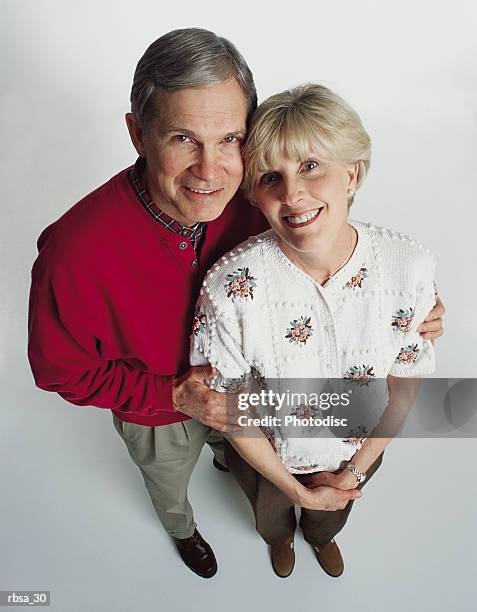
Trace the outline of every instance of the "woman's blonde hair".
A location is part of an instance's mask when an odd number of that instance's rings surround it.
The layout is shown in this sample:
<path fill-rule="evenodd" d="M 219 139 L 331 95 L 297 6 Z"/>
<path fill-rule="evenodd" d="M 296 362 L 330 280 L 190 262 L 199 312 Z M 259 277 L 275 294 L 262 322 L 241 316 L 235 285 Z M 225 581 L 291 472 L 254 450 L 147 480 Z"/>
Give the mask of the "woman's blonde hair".
<path fill-rule="evenodd" d="M 313 153 L 327 159 L 342 163 L 348 167 L 357 162 L 359 166 L 357 188 L 361 185 L 369 169 L 371 153 L 371 141 L 357 113 L 341 98 L 325 86 L 317 84 L 305 84 L 272 96 L 260 104 L 253 116 L 244 150 L 245 173 L 242 187 L 247 198 L 254 202 L 254 190 L 259 174 L 271 170 L 282 155 L 305 162 Z M 349 199 L 349 206 L 353 200 L 352 195 Z"/>

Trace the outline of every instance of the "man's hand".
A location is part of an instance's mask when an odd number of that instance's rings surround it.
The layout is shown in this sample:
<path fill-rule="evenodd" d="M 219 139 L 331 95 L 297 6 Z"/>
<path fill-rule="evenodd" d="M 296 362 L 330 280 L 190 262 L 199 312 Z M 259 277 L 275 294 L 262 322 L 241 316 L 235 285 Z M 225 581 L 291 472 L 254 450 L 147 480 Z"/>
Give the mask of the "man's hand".
<path fill-rule="evenodd" d="M 312 490 L 305 489 L 300 496 L 299 503 L 300 506 L 308 509 L 315 510 L 333 511 L 343 509 L 352 500 L 359 499 L 362 495 L 361 491 L 357 489 L 341 490 L 332 486 L 320 486 Z"/>
<path fill-rule="evenodd" d="M 442 321 L 442 317 L 445 313 L 445 308 L 439 296 L 436 296 L 436 304 L 427 316 L 425 320 L 418 328 L 418 330 L 423 338 L 427 340 L 431 340 L 433 342 L 444 333 Z"/>
<path fill-rule="evenodd" d="M 326 486 L 327 487 L 333 487 L 337 489 L 345 491 L 354 489 L 357 487 L 358 483 L 357 479 L 351 471 L 347 469 L 344 469 L 338 473 L 330 472 L 322 472 L 300 476 L 300 481 L 303 485 L 312 490 L 318 487 Z"/>
<path fill-rule="evenodd" d="M 181 377 L 174 379 L 172 400 L 176 410 L 180 411 L 210 427 L 222 432 L 228 430 L 226 404 L 227 394 L 210 390 L 206 383 L 207 380 L 211 378 L 216 374 L 216 370 L 210 366 L 201 366 L 197 367 L 192 367 Z"/>

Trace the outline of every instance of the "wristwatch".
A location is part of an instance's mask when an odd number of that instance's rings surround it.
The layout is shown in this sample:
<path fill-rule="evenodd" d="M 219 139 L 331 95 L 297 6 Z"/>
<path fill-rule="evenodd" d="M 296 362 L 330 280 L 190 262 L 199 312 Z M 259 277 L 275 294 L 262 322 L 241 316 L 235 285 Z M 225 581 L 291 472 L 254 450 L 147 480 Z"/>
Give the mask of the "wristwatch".
<path fill-rule="evenodd" d="M 359 471 L 358 470 L 352 463 L 348 461 L 345 465 L 345 467 L 353 473 L 353 474 L 357 479 L 358 483 L 363 483 L 366 479 L 366 473 L 363 473 Z"/>

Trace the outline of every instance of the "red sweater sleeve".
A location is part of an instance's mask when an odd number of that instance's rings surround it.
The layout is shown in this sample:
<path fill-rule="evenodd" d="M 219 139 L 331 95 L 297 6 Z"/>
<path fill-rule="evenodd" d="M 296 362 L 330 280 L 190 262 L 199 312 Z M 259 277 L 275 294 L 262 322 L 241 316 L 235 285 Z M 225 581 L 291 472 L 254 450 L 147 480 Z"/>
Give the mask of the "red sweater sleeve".
<path fill-rule="evenodd" d="M 28 356 L 36 384 L 41 389 L 56 392 L 67 401 L 77 405 L 91 405 L 125 413 L 151 417 L 163 411 L 175 411 L 172 402 L 172 375 L 166 376 L 148 372 L 135 359 L 109 359 L 104 356 L 108 342 L 107 332 L 102 322 L 101 292 L 93 286 L 85 271 L 75 271 L 62 266 L 57 266 L 46 274 L 40 272 L 38 261 L 32 271 L 32 284 L 30 294 L 28 326 Z"/>

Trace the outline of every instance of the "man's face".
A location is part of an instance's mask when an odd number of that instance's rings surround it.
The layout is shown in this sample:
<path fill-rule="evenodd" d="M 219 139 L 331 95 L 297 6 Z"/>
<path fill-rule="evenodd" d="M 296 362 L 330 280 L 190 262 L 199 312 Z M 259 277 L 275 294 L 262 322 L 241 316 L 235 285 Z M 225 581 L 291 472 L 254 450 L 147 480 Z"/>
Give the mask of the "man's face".
<path fill-rule="evenodd" d="M 130 113 L 126 117 L 131 137 L 139 155 L 146 158 L 145 182 L 150 195 L 159 208 L 183 225 L 190 226 L 199 221 L 206 222 L 217 218 L 238 189 L 243 177 L 243 168 L 241 148 L 246 133 L 247 101 L 237 81 L 231 80 L 207 87 L 189 88 L 173 92 L 163 91 L 157 92 L 158 113 L 149 123 L 143 133 Z"/>

